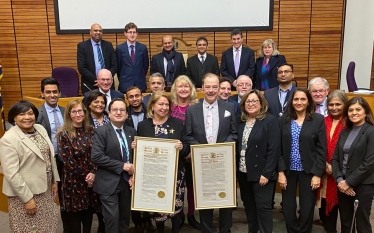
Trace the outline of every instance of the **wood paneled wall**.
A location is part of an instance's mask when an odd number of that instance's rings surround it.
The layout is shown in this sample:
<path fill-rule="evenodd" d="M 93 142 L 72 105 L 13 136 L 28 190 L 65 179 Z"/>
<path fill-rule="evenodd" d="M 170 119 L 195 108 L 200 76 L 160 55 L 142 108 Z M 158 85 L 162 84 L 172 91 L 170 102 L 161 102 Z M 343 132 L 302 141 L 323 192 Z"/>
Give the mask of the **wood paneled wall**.
<path fill-rule="evenodd" d="M 19 100 L 24 96 L 37 96 L 40 92 L 40 80 L 51 75 L 51 71 L 54 67 L 63 66 L 70 66 L 76 68 L 76 47 L 78 43 L 89 38 L 88 29 L 86 34 L 76 34 L 56 35 L 55 30 L 55 24 L 53 0 L 0 0 L 0 30 L 1 34 L 0 51 L 0 60 L 2 61 L 4 77 L 0 82 L 6 115 L 9 108 L 15 101 Z M 309 79 L 318 76 L 327 78 L 332 89 L 339 88 L 339 79 L 343 16 L 344 18 L 344 0 L 332 0 L 328 1 L 322 0 L 274 0 L 274 27 L 272 31 L 244 31 L 244 43 L 257 51 L 264 39 L 271 38 L 277 43 L 279 51 L 286 56 L 287 61 L 295 65 L 295 76 L 299 86 L 306 86 Z M 208 52 L 216 55 L 220 61 L 222 52 L 230 46 L 230 31 L 225 32 L 171 33 L 171 35 L 181 38 L 194 46 L 197 36 L 206 36 L 209 41 Z M 138 37 L 139 42 L 146 44 L 150 53 L 150 57 L 159 52 L 158 46 L 161 42 L 161 37 L 167 33 L 140 33 Z M 123 43 L 126 39 L 123 33 L 111 34 L 105 34 L 105 27 L 103 39 L 113 42 L 114 46 Z M 224 17 L 219 14 L 209 14 L 209 17 Z"/>

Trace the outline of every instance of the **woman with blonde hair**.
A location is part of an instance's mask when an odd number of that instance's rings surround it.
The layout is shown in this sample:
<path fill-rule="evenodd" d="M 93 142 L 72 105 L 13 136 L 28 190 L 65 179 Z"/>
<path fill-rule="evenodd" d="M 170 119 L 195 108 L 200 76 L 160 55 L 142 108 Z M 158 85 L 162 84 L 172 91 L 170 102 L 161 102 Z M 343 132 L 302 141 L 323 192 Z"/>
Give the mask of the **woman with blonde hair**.
<path fill-rule="evenodd" d="M 264 91 L 271 88 L 278 86 L 277 75 L 278 71 L 278 67 L 286 63 L 285 56 L 280 54 L 275 43 L 272 39 L 266 39 L 261 45 L 259 53 L 259 57 L 256 59 L 255 72 L 253 80 L 253 87 L 261 91 Z"/>
<path fill-rule="evenodd" d="M 57 133 L 59 153 L 60 160 L 64 163 L 61 177 L 62 195 L 60 204 L 62 209 L 68 212 L 67 217 L 70 228 L 72 233 L 81 233 L 81 223 L 83 226 L 83 233 L 91 233 L 91 228 L 94 208 L 98 206 L 98 196 L 92 189 L 95 178 L 95 174 L 96 168 L 91 160 L 91 149 L 94 130 L 90 124 L 86 107 L 78 100 L 72 100 L 67 103 L 64 116 L 64 124 Z"/>
<path fill-rule="evenodd" d="M 178 76 L 171 88 L 171 94 L 173 103 L 171 109 L 171 116 L 182 120 L 184 125 L 186 111 L 189 106 L 194 104 L 198 102 L 196 90 L 189 77 L 185 75 L 180 75 L 182 76 Z M 186 181 L 187 193 L 188 211 L 187 218 L 188 222 L 192 227 L 196 229 L 200 229 L 199 222 L 197 222 L 194 216 L 195 207 L 194 206 L 194 199 L 192 178 L 191 155 L 189 154 L 186 158 L 185 168 L 186 170 Z M 183 225 L 185 217 L 183 211 L 181 213 L 181 225 Z"/>

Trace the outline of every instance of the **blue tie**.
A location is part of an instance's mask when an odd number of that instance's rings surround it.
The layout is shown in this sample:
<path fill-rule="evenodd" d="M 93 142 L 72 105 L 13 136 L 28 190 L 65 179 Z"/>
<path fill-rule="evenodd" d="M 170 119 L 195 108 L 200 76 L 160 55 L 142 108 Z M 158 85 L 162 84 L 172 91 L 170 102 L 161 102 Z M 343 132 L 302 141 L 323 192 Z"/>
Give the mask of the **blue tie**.
<path fill-rule="evenodd" d="M 117 132 L 120 137 L 121 142 L 122 141 L 121 145 L 122 149 L 122 159 L 125 164 L 128 160 L 127 158 L 128 156 L 127 151 L 125 147 L 125 141 L 122 135 L 122 129 L 116 129 Z M 130 177 L 127 171 L 124 171 L 123 174 L 124 179 L 127 181 L 128 181 Z"/>
<path fill-rule="evenodd" d="M 98 59 L 99 62 L 102 70 L 103 69 L 105 68 L 105 61 L 104 61 L 102 53 L 100 48 L 100 44 L 96 44 L 97 47 Z"/>

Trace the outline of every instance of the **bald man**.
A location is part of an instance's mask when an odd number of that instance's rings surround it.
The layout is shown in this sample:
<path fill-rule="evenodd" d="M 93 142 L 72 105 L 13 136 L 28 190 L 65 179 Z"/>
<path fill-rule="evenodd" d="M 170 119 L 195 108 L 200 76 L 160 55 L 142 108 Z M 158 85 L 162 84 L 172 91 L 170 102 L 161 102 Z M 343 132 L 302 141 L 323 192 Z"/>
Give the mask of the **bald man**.
<path fill-rule="evenodd" d="M 151 75 L 154 73 L 158 72 L 162 74 L 164 78 L 166 87 L 171 87 L 175 79 L 180 75 L 184 75 L 186 72 L 185 62 L 182 54 L 176 51 L 174 47 L 175 42 L 172 36 L 167 35 L 162 38 L 162 42 L 163 48 L 162 52 L 153 56 L 151 60 L 151 66 L 150 71 Z"/>
<path fill-rule="evenodd" d="M 93 90 L 93 89 L 97 89 L 97 82 L 96 78 L 98 73 L 101 69 L 108 69 L 111 73 L 113 77 L 117 71 L 117 63 L 116 54 L 114 49 L 112 43 L 101 39 L 103 34 L 102 27 L 96 23 L 91 26 L 90 33 L 91 38 L 85 41 L 78 43 L 77 48 L 77 62 L 78 70 L 81 75 L 81 87 L 82 93 Z M 112 85 L 112 90 L 115 87 Z"/>

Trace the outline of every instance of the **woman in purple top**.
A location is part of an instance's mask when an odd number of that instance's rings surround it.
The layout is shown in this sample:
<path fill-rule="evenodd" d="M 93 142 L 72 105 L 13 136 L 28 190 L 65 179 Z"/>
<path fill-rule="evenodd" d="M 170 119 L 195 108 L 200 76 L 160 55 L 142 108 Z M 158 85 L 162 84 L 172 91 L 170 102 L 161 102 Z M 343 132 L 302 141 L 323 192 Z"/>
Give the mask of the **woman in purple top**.
<path fill-rule="evenodd" d="M 188 76 L 182 75 L 176 78 L 171 88 L 171 94 L 173 103 L 171 116 L 182 120 L 184 125 L 186 111 L 189 106 L 194 104 L 198 102 L 198 100 L 195 88 Z M 188 214 L 188 222 L 192 227 L 196 229 L 200 229 L 200 224 L 196 220 L 194 216 L 194 210 L 195 212 L 194 204 L 193 187 L 192 178 L 191 157 L 190 153 L 186 158 L 185 168 L 186 170 L 186 184 L 187 188 Z M 181 227 L 184 223 L 185 216 L 183 212 L 181 212 Z"/>

